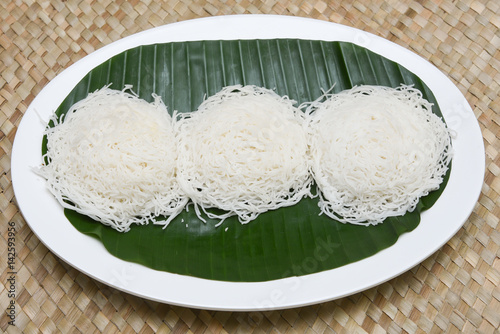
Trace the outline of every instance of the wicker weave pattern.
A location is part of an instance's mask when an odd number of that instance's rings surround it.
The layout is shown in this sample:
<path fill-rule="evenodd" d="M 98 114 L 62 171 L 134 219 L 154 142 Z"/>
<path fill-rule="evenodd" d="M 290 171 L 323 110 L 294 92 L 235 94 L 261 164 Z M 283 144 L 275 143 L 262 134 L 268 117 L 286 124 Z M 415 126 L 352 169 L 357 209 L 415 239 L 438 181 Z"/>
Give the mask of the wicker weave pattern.
<path fill-rule="evenodd" d="M 258 0 L 132 1 L 12 1 L 0 0 L 0 232 L 0 305 L 3 311 L 8 307 L 7 222 L 16 222 L 17 315 L 16 326 L 9 326 L 7 312 L 0 314 L 0 330 L 10 333 L 99 333 L 131 332 L 150 333 L 231 333 L 235 332 L 278 333 L 441 333 L 500 333 L 500 153 L 500 3 L 496 0 L 438 0 L 338 1 L 306 0 L 302 1 Z M 443 248 L 412 270 L 382 285 L 347 298 L 308 307 L 281 311 L 242 313 L 203 311 L 165 305 L 130 296 L 99 283 L 67 265 L 46 249 L 26 224 L 16 205 L 11 182 L 10 157 L 16 129 L 27 107 L 44 86 L 66 67 L 102 46 L 139 31 L 173 22 L 206 16 L 263 13 L 309 17 L 353 26 L 389 39 L 429 60 L 451 78 L 468 100 L 480 123 L 486 150 L 486 174 L 481 196 L 472 215 L 464 226 Z"/>

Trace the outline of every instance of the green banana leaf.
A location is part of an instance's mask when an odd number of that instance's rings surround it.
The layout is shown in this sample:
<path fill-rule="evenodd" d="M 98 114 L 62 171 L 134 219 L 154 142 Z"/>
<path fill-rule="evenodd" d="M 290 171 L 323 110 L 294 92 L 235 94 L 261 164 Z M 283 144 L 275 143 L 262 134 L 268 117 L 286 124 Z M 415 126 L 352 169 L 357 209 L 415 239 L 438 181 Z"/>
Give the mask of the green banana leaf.
<path fill-rule="evenodd" d="M 440 189 L 422 198 L 416 210 L 403 216 L 389 218 L 382 224 L 367 227 L 341 223 L 319 214 L 317 199 L 304 199 L 294 206 L 267 212 L 248 224 L 241 225 L 235 217 L 229 218 L 219 228 L 214 225 L 219 222 L 207 218 L 207 223 L 200 222 L 192 208 L 183 212 L 165 229 L 157 225 L 133 226 L 128 233 L 120 233 L 71 210 L 65 210 L 66 217 L 80 232 L 98 238 L 110 253 L 121 259 L 138 263 L 157 270 L 215 280 L 257 282 L 310 274 L 339 267 L 368 257 L 394 244 L 403 233 L 410 232 L 418 226 L 421 212 L 431 207 L 441 194 L 448 179 L 448 174 Z M 436 100 L 429 88 L 415 75 L 400 65 L 361 47 L 348 43 L 285 39 L 270 40 L 247 40 L 179 42 L 136 47 L 113 57 L 88 73 L 65 99 L 56 112 L 62 115 L 74 103 L 86 97 L 88 93 L 111 84 L 110 88 L 119 89 L 130 84 L 141 98 L 152 101 L 151 92 L 160 95 L 170 111 L 186 112 L 196 110 L 205 97 L 217 93 L 222 87 L 237 84 L 252 84 L 273 89 L 280 95 L 286 95 L 300 103 L 314 100 L 335 84 L 333 93 L 361 84 L 380 85 L 396 87 L 402 84 L 411 84 L 422 91 L 425 98 L 434 103 L 434 112 L 441 116 Z M 46 151 L 45 141 L 41 152 Z"/>

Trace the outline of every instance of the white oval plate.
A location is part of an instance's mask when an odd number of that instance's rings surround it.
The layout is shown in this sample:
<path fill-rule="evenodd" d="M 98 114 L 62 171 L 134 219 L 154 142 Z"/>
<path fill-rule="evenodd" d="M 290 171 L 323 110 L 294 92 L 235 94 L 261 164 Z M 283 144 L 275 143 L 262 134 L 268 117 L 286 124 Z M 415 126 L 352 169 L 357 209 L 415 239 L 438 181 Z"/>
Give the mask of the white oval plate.
<path fill-rule="evenodd" d="M 317 20 L 273 15 L 235 15 L 192 20 L 159 27 L 133 35 L 113 43 L 85 57 L 64 71 L 48 84 L 33 101 L 26 112 L 17 131 L 12 156 L 12 178 L 16 197 L 21 211 L 34 233 L 52 252 L 71 265 L 89 276 L 110 286 L 141 297 L 171 304 L 205 309 L 242 311 L 280 309 L 308 305 L 347 296 L 380 284 L 408 270 L 428 257 L 448 241 L 463 225 L 472 211 L 480 193 L 483 181 L 485 164 L 482 136 L 476 118 L 464 97 L 449 79 L 430 63 L 411 52 L 387 40 L 353 28 Z M 100 242 L 77 231 L 66 219 L 62 209 L 45 187 L 44 180 L 33 173 L 32 168 L 41 165 L 41 143 L 45 122 L 75 85 L 93 68 L 116 54 L 139 45 L 180 41 L 226 39 L 267 39 L 271 38 L 291 38 L 351 42 L 362 46 L 402 65 L 420 77 L 434 93 L 448 124 L 457 134 L 453 142 L 455 153 L 451 175 L 446 189 L 435 205 L 423 214 L 421 223 L 415 230 L 400 237 L 396 244 L 366 259 L 335 269 L 310 275 L 256 283 L 239 283 L 208 280 L 157 271 L 118 259 L 109 254 Z"/>

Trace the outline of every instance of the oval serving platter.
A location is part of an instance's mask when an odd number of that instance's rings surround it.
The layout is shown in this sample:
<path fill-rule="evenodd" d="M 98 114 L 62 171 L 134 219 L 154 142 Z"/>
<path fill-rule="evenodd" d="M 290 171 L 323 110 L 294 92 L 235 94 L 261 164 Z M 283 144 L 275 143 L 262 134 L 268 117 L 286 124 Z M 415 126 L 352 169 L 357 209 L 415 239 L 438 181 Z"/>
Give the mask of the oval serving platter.
<path fill-rule="evenodd" d="M 425 259 L 447 242 L 467 220 L 478 198 L 484 176 L 484 150 L 480 130 L 473 113 L 464 97 L 448 78 L 424 59 L 393 43 L 362 31 L 332 23 L 308 19 L 267 15 L 242 15 L 217 17 L 187 21 L 164 26 L 133 35 L 113 43 L 89 55 L 62 72 L 41 91 L 25 113 L 16 135 L 12 158 L 12 175 L 15 194 L 22 214 L 36 235 L 51 251 L 74 267 L 99 281 L 124 291 L 141 297 L 172 304 L 199 308 L 221 310 L 270 310 L 307 305 L 338 298 L 364 290 L 388 280 L 406 271 Z M 247 283 L 216 281 L 156 271 L 137 264 L 123 261 L 109 254 L 100 242 L 75 230 L 65 217 L 62 209 L 45 187 L 44 182 L 31 169 L 41 163 L 40 149 L 45 125 L 39 117 L 46 120 L 81 79 L 91 70 L 111 57 L 136 46 L 161 43 L 206 40 L 269 39 L 284 38 L 350 42 L 366 48 L 403 66 L 421 78 L 433 93 L 450 128 L 457 133 L 453 141 L 455 153 L 450 179 L 442 195 L 433 207 L 423 213 L 419 226 L 414 230 L 401 236 L 394 245 L 366 259 L 338 268 L 318 273 L 263 282 Z"/>

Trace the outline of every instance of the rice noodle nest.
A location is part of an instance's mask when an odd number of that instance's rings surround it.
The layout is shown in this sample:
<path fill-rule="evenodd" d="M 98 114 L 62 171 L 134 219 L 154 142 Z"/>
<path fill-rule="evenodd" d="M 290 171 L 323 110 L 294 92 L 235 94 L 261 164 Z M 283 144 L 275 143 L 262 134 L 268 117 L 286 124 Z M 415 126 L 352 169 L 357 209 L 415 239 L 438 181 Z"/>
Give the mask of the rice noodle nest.
<path fill-rule="evenodd" d="M 46 129 L 47 152 L 43 160 L 47 162 L 37 172 L 47 180 L 47 186 L 63 207 L 77 211 L 114 228 L 119 231 L 128 231 L 131 224 L 145 224 L 151 221 L 166 226 L 185 206 L 187 199 L 176 181 L 176 168 L 177 148 L 175 136 L 173 132 L 173 121 L 161 99 L 153 94 L 154 100 L 151 104 L 137 97 L 131 90 L 131 86 L 127 86 L 123 91 L 115 90 L 105 87 L 90 94 L 84 99 L 74 104 L 63 117 L 53 116 L 54 126 Z M 154 218 L 163 215 L 169 217 L 164 220 Z"/>
<path fill-rule="evenodd" d="M 443 120 L 432 112 L 432 104 L 423 98 L 421 92 L 411 86 L 402 85 L 396 88 L 366 85 L 357 87 L 335 94 L 326 94 L 324 98 L 310 104 L 306 111 L 308 115 L 308 134 L 311 153 L 312 172 L 320 192 L 319 205 L 322 213 L 341 222 L 364 225 L 378 224 L 388 217 L 401 215 L 414 210 L 420 198 L 439 188 L 452 157 L 451 136 Z"/>
<path fill-rule="evenodd" d="M 286 97 L 281 97 L 272 90 L 252 85 L 244 86 L 239 85 L 226 87 L 203 102 L 196 111 L 182 115 L 176 123 L 179 142 L 178 173 L 179 184 L 192 201 L 199 218 L 204 220 L 202 211 L 210 218 L 220 219 L 219 225 L 228 217 L 236 215 L 241 223 L 247 223 L 266 211 L 295 204 L 306 196 L 311 196 L 312 177 L 309 172 L 308 148 L 303 112 L 294 106 L 295 102 Z M 223 209 L 222 213 L 216 213 L 209 208 Z"/>

